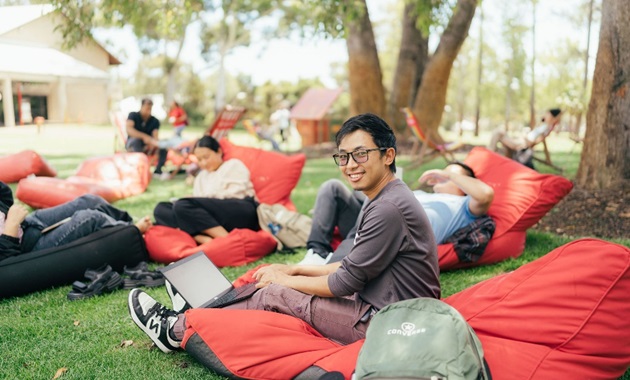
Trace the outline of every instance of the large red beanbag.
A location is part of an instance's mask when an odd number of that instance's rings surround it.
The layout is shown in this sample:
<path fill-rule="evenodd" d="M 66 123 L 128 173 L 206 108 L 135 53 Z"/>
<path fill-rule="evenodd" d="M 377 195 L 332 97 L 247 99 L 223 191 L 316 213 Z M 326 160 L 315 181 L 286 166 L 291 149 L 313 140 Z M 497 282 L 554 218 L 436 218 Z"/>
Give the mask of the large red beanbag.
<path fill-rule="evenodd" d="M 84 161 L 79 167 L 76 174 L 66 179 L 37 177 L 21 179 L 16 192 L 16 197 L 33 208 L 43 208 L 52 207 L 74 199 L 85 194 L 92 194 L 99 195 L 111 203 L 124 198 L 144 192 L 150 183 L 151 177 L 149 161 L 146 155 L 142 153 L 118 153 L 111 156 L 91 158 Z"/>
<path fill-rule="evenodd" d="M 155 261 L 165 263 L 174 262 L 198 252 L 202 251 L 219 267 L 244 265 L 257 260 L 275 251 L 277 244 L 273 236 L 265 231 L 255 231 L 247 229 L 233 229 L 227 236 L 216 238 L 199 246 L 192 237 L 183 231 L 165 226 L 154 226 L 145 233 L 145 241 L 150 258 Z"/>
<path fill-rule="evenodd" d="M 57 174 L 56 170 L 49 165 L 39 154 L 31 150 L 26 150 L 18 153 L 2 157 L 0 157 L 0 182 L 9 183 L 17 182 L 21 179 L 31 175 L 51 177 L 55 177 Z"/>
<path fill-rule="evenodd" d="M 445 299 L 463 315 L 475 330 L 481 342 L 494 379 L 613 379 L 621 377 L 630 364 L 630 272 L 630 248 L 594 239 L 584 239 L 567 244 L 512 272 L 492 278 Z M 262 311 L 211 309 L 195 309 L 186 312 L 187 329 L 182 347 L 204 365 L 222 374 L 251 379 L 276 379 L 293 378 L 299 374 L 307 378 L 317 378 L 321 371 L 340 371 L 348 380 L 353 370 L 362 341 L 341 348 L 323 337 L 304 322 L 288 316 Z"/>
<path fill-rule="evenodd" d="M 622 376 L 630 364 L 630 248 L 594 239 L 584 239 L 569 243 L 514 271 L 485 281 L 444 300 L 459 311 L 476 331 L 481 341 L 494 379 L 614 379 Z"/>
<path fill-rule="evenodd" d="M 256 195 L 260 203 L 273 204 L 281 204 L 291 210 L 296 210 L 290 199 L 291 192 L 299 180 L 306 158 L 305 154 L 298 154 L 290 156 L 275 152 L 267 151 L 260 149 L 235 145 L 225 139 L 220 140 L 222 150 L 224 154 L 224 160 L 236 158 L 242 161 L 249 170 Z"/>
<path fill-rule="evenodd" d="M 556 175 L 539 173 L 503 156 L 481 147 L 475 147 L 463 162 L 473 168 L 477 177 L 492 187 L 495 193 L 493 202 L 488 213 L 496 223 L 496 230 L 480 259 L 473 263 L 460 263 L 452 244 L 443 244 L 438 246 L 439 267 L 443 270 L 500 262 L 509 258 L 520 256 L 524 250 L 526 235 L 526 230 L 535 224 L 556 204 L 570 192 L 573 186 L 572 182 L 563 177 Z"/>

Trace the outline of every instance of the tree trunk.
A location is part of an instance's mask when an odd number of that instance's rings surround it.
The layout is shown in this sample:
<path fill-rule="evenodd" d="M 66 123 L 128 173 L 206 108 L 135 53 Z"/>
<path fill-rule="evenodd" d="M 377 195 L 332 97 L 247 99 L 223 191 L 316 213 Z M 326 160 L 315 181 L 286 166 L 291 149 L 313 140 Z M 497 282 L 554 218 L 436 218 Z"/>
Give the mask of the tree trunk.
<path fill-rule="evenodd" d="M 416 26 L 417 16 L 414 3 L 407 3 L 404 9 L 401 43 L 397 64 L 387 108 L 387 118 L 395 129 L 400 132 L 406 131 L 406 124 L 404 114 L 399 110 L 403 107 L 409 107 L 413 105 L 414 98 L 421 81 L 422 76 L 428 57 L 428 39 L 423 36 Z"/>
<path fill-rule="evenodd" d="M 448 81 L 453 63 L 468 33 L 477 4 L 477 0 L 458 0 L 453 14 L 440 39 L 438 47 L 426 66 L 414 105 L 413 109 L 418 119 L 419 125 L 434 137 L 440 143 L 437 132 L 444 110 Z"/>
<path fill-rule="evenodd" d="M 165 61 L 165 69 L 167 77 L 167 83 L 165 97 L 165 101 L 164 108 L 165 106 L 167 111 L 174 99 L 174 96 L 177 88 L 176 77 L 176 73 L 179 61 L 180 56 L 185 42 L 186 30 L 185 30 L 178 44 L 178 49 L 176 54 L 174 58 L 170 59 L 167 54 L 166 46 L 164 51 Z M 165 42 L 165 47 L 167 43 L 169 42 Z"/>
<path fill-rule="evenodd" d="M 483 62 L 483 29 L 484 15 L 482 5 L 480 5 L 479 35 L 478 57 L 477 62 L 478 65 L 477 70 L 477 80 L 475 108 L 475 126 L 474 135 L 476 138 L 479 134 L 479 127 L 481 104 L 481 88 L 482 84 Z"/>
<path fill-rule="evenodd" d="M 532 49 L 531 72 L 531 76 L 530 103 L 530 120 L 529 125 L 531 129 L 534 129 L 536 124 L 535 97 L 535 89 L 536 79 L 535 72 L 536 50 L 536 4 L 538 0 L 532 0 Z"/>
<path fill-rule="evenodd" d="M 593 81 L 592 93 L 587 116 L 587 126 L 583 150 L 576 180 L 579 186 L 592 190 L 611 187 L 619 181 L 630 180 L 630 49 L 626 48 L 630 45 L 630 8 L 627 4 L 627 0 L 604 0 L 602 6 L 602 14 L 600 36 Z"/>
<path fill-rule="evenodd" d="M 350 91 L 350 111 L 352 115 L 369 112 L 385 118 L 385 96 L 381 70 L 374 35 L 365 0 L 360 1 L 365 10 L 359 17 L 348 25 L 346 41 L 349 58 L 348 62 Z"/>
<path fill-rule="evenodd" d="M 588 27 L 587 30 L 587 42 L 584 60 L 585 64 L 581 97 L 581 103 L 584 104 L 586 97 L 588 82 L 589 61 L 590 55 L 590 44 L 593 14 L 594 0 L 590 0 L 589 5 Z M 574 138 L 578 141 L 579 137 L 580 128 L 582 117 L 583 112 L 581 108 L 576 117 L 575 125 L 570 131 Z"/>

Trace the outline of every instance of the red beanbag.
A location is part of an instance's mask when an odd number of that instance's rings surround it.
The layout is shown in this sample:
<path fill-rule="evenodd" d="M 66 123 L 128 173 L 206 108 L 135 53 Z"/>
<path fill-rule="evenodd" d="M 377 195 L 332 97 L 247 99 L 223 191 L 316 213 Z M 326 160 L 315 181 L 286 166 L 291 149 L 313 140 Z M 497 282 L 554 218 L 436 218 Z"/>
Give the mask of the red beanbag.
<path fill-rule="evenodd" d="M 198 252 L 202 251 L 219 267 L 243 265 L 257 260 L 276 250 L 277 243 L 270 233 L 263 231 L 255 231 L 247 229 L 233 229 L 227 236 L 216 238 L 199 246 L 192 237 L 183 231 L 165 226 L 154 226 L 145 233 L 145 240 L 149 254 L 152 260 L 164 263 L 174 262 Z"/>
<path fill-rule="evenodd" d="M 224 154 L 224 160 L 236 158 L 242 161 L 249 170 L 256 195 L 260 203 L 273 204 L 281 204 L 291 210 L 295 211 L 295 207 L 290 199 L 290 195 L 299 180 L 306 158 L 305 154 L 299 154 L 288 156 L 280 153 L 267 151 L 260 149 L 235 145 L 231 143 L 226 139 L 222 139 L 220 142 L 222 150 Z"/>
<path fill-rule="evenodd" d="M 492 187 L 495 193 L 494 199 L 488 213 L 496 223 L 496 229 L 494 234 L 479 261 L 471 264 L 461 264 L 451 244 L 438 245 L 439 266 L 442 270 L 451 269 L 465 266 L 489 264 L 520 256 L 524 249 L 526 234 L 526 230 L 536 223 L 556 204 L 572 190 L 573 183 L 561 176 L 539 173 L 503 156 L 481 147 L 475 147 L 463 162 L 473 168 L 477 177 Z"/>
<path fill-rule="evenodd" d="M 317 379 L 322 373 L 322 369 L 330 371 L 340 371 L 347 380 L 351 376 L 362 341 L 344 347 L 323 337 L 307 323 L 288 315 L 256 310 L 202 309 L 193 309 L 185 312 L 187 329 L 182 344 L 186 351 L 203 364 L 223 375 L 232 378 L 257 379 L 292 379 L 301 374 L 303 379 Z"/>
<path fill-rule="evenodd" d="M 24 203 L 34 208 L 47 208 L 62 204 L 75 199 L 84 194 L 93 194 L 101 196 L 106 200 L 111 203 L 120 199 L 119 194 L 113 189 L 109 187 L 103 186 L 97 183 L 84 181 L 78 182 L 56 178 L 38 177 L 20 179 L 16 192 L 16 197 Z"/>
<path fill-rule="evenodd" d="M 57 174 L 56 170 L 49 165 L 39 154 L 31 150 L 26 150 L 18 153 L 2 157 L 0 157 L 0 181 L 6 183 L 12 183 L 17 182 L 21 179 L 31 175 L 50 177 L 55 177 Z"/>
<path fill-rule="evenodd" d="M 92 194 L 99 195 L 111 203 L 124 198 L 144 192 L 148 186 L 151 179 L 149 162 L 147 156 L 142 153 L 119 153 L 111 156 L 91 158 L 84 161 L 79 167 L 76 174 L 66 179 L 36 177 L 21 180 L 16 191 L 17 198 L 34 208 L 43 208 L 52 207 L 74 199 L 85 194 Z"/>
<path fill-rule="evenodd" d="M 613 379 L 622 376 L 630 364 L 630 301 L 630 248 L 594 239 L 583 239 L 569 243 L 514 271 L 485 281 L 444 300 L 459 311 L 476 331 L 480 339 L 494 379 Z"/>

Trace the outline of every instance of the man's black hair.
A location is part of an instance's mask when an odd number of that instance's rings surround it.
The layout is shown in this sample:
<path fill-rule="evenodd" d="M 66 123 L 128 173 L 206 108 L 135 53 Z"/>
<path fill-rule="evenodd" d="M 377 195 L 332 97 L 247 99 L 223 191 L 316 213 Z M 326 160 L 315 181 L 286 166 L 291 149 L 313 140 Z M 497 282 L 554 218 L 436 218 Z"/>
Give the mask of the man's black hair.
<path fill-rule="evenodd" d="M 344 122 L 341 128 L 336 135 L 336 144 L 338 148 L 344 137 L 358 130 L 366 131 L 372 138 L 377 147 L 382 148 L 393 148 L 397 153 L 396 138 L 394 132 L 382 118 L 370 113 L 366 113 L 352 117 Z M 396 174 L 395 156 L 394 159 L 389 166 L 391 172 Z M 385 155 L 385 151 L 381 151 L 381 156 Z"/>
<path fill-rule="evenodd" d="M 562 112 L 561 109 L 557 108 L 552 108 L 554 109 L 550 109 L 549 112 L 553 115 L 551 116 L 556 117 Z"/>
<path fill-rule="evenodd" d="M 210 136 L 206 135 L 207 136 L 204 136 L 196 142 L 194 148 L 207 148 L 215 152 L 219 152 L 220 146 L 217 140 Z"/>
<path fill-rule="evenodd" d="M 143 98 L 141 101 L 141 105 L 144 106 L 146 104 L 148 104 L 152 106 L 153 105 L 153 101 L 149 98 Z"/>
<path fill-rule="evenodd" d="M 450 165 L 457 165 L 461 167 L 468 172 L 469 176 L 473 178 L 477 178 L 476 177 L 474 170 L 471 167 L 460 161 L 450 161 L 447 166 Z"/>

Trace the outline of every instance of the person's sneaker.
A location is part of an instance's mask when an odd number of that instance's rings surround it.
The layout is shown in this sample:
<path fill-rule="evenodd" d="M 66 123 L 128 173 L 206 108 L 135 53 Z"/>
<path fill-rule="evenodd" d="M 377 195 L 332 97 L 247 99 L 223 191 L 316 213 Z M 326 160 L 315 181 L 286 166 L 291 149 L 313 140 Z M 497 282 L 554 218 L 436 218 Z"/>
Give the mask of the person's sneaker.
<path fill-rule="evenodd" d="M 323 265 L 327 264 L 330 259 L 332 258 L 333 254 L 332 252 L 328 253 L 325 258 L 316 252 L 312 248 L 307 250 L 305 257 L 297 265 Z"/>
<path fill-rule="evenodd" d="M 134 289 L 130 291 L 128 299 L 128 306 L 130 314 L 133 320 L 140 329 L 145 332 L 158 348 L 163 352 L 167 353 L 179 348 L 181 343 L 170 336 L 169 332 L 173 325 L 177 320 L 177 313 L 166 308 L 140 289 Z"/>
<path fill-rule="evenodd" d="M 165 280 L 165 284 L 167 292 L 172 302 L 172 306 L 174 311 L 178 313 L 182 313 L 187 310 L 191 308 L 191 305 L 187 303 L 181 295 L 172 285 L 168 280 Z"/>

